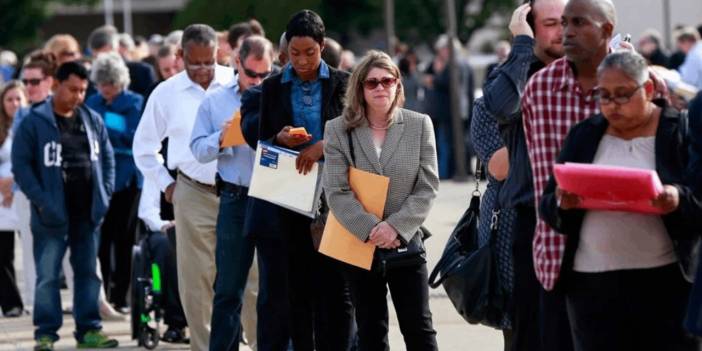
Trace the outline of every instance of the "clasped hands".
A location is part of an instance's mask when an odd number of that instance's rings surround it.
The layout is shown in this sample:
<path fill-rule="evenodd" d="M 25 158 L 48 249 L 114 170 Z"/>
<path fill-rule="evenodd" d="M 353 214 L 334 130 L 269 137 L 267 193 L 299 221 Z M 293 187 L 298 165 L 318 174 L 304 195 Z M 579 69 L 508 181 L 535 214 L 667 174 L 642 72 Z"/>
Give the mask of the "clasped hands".
<path fill-rule="evenodd" d="M 385 221 L 379 223 L 372 229 L 369 237 L 369 241 L 373 244 L 379 248 L 384 249 L 392 249 L 400 247 L 401 243 L 398 237 L 397 231 L 390 225 Z"/>

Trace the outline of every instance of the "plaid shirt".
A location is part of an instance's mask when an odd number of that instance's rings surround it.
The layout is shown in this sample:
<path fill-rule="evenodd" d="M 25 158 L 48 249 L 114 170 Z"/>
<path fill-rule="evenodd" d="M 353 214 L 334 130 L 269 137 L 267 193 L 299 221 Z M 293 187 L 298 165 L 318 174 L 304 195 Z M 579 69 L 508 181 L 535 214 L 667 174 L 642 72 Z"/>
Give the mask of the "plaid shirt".
<path fill-rule="evenodd" d="M 565 57 L 555 61 L 534 75 L 527 84 L 522 101 L 523 122 L 528 152 L 532 167 L 536 207 L 538 213 L 539 203 L 544 189 L 552 172 L 552 168 L 560 151 L 563 142 L 570 128 L 577 123 L 598 112 L 598 105 L 594 97 L 594 91 L 583 92 L 575 77 L 574 72 Z M 546 290 L 552 290 L 558 278 L 565 249 L 566 237 L 554 231 L 543 220 L 538 219 L 533 244 L 534 265 L 537 277 Z"/>

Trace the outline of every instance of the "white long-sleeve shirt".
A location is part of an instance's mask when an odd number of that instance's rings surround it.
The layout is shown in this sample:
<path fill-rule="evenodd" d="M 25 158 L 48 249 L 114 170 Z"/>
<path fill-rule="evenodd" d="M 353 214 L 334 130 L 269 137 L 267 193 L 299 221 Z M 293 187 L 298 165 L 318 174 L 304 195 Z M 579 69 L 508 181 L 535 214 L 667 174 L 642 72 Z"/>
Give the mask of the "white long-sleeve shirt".
<path fill-rule="evenodd" d="M 149 230 L 159 232 L 164 225 L 168 224 L 168 221 L 163 220 L 161 216 L 161 211 L 160 192 L 156 184 L 152 181 L 148 179 L 145 179 L 141 193 L 138 209 L 138 217 L 143 220 Z"/>
<path fill-rule="evenodd" d="M 163 164 L 162 159 L 158 153 L 161 148 L 161 143 L 164 138 L 168 138 L 168 150 L 167 165 L 169 169 L 178 169 L 189 177 L 206 184 L 215 184 L 216 162 L 202 164 L 195 159 L 189 148 L 190 138 L 199 105 L 205 96 L 206 90 L 189 78 L 187 72 L 183 71 L 158 85 L 149 98 L 134 137 L 133 148 L 135 163 L 146 179 L 150 179 L 163 191 L 174 181 Z M 232 68 L 217 65 L 215 69 L 214 79 L 208 87 L 208 91 L 228 84 L 234 77 Z"/>

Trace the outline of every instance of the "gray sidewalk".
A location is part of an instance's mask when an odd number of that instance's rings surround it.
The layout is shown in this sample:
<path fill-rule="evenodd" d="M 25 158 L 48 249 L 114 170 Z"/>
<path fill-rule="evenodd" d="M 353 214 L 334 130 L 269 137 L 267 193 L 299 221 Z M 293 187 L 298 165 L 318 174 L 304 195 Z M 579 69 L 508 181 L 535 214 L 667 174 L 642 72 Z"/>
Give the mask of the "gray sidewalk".
<path fill-rule="evenodd" d="M 430 291 L 431 296 L 430 303 L 434 318 L 434 326 L 438 333 L 439 349 L 443 351 L 475 350 L 484 351 L 500 351 L 503 346 L 501 332 L 487 327 L 470 325 L 463 320 L 454 309 L 442 288 Z M 447 238 L 456 222 L 468 205 L 469 197 L 472 190 L 470 183 L 459 183 L 443 181 L 441 184 L 438 198 L 425 225 L 435 235 L 427 241 L 428 261 L 428 269 L 432 269 L 440 256 Z M 33 346 L 33 329 L 31 317 L 25 316 L 17 319 L 0 318 L 0 350 L 30 350 Z M 136 346 L 136 342 L 130 339 L 130 329 L 128 321 L 122 322 L 104 322 L 104 328 L 107 334 L 118 339 L 120 343 L 120 349 L 129 350 L 140 350 Z M 74 350 L 76 345 L 72 335 L 74 324 L 72 316 L 65 316 L 64 324 L 59 333 L 62 339 L 55 345 L 57 350 Z M 396 317 L 391 305 L 391 321 L 390 342 L 392 350 L 405 350 Z M 161 343 L 157 350 L 187 350 L 187 346 Z M 16 264 L 18 276 L 21 280 L 21 252 L 17 243 Z M 63 301 L 70 301 L 69 293 L 62 292 Z M 249 350 L 246 346 L 241 350 Z"/>

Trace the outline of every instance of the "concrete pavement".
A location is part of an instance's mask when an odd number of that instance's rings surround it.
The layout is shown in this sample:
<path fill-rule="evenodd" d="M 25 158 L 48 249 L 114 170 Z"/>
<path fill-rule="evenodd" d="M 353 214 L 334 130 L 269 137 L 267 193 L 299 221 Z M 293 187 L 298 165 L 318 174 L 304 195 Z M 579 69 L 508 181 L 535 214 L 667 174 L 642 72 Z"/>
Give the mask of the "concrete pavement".
<path fill-rule="evenodd" d="M 457 314 L 442 288 L 431 291 L 430 303 L 440 350 L 445 351 L 462 351 L 467 350 L 490 351 L 498 351 L 503 349 L 501 331 L 482 326 L 469 325 Z M 444 180 L 441 184 L 438 198 L 425 225 L 435 235 L 427 241 L 428 266 L 431 271 L 441 255 L 445 243 L 453 227 L 468 205 L 469 197 L 473 189 L 472 183 L 457 183 Z M 33 346 L 33 328 L 30 315 L 14 319 L 0 318 L 0 350 L 30 350 Z M 140 350 L 136 346 L 136 342 L 130 339 L 130 329 L 128 321 L 120 322 L 105 321 L 103 326 L 107 334 L 118 339 L 120 343 L 120 349 L 129 350 Z M 75 350 L 75 342 L 72 336 L 74 325 L 72 317 L 65 315 L 64 324 L 60 331 L 61 340 L 55 345 L 57 350 Z M 394 310 L 391 305 L 391 319 L 390 342 L 392 350 L 405 350 Z M 188 346 L 161 343 L 157 350 L 187 350 Z M 17 243 L 16 265 L 18 277 L 22 280 L 21 267 L 21 252 Z M 63 291 L 62 296 L 65 301 L 70 301 L 69 293 Z M 246 346 L 241 350 L 249 350 Z M 392 299 L 388 298 L 390 305 Z"/>

